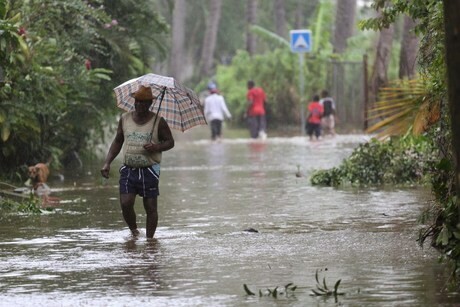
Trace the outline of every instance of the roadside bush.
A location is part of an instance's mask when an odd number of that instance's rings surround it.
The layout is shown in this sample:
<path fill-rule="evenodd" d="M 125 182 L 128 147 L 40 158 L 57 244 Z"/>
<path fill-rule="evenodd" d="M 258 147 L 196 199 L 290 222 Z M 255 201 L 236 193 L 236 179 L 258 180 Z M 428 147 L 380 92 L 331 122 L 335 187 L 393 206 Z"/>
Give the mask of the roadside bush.
<path fill-rule="evenodd" d="M 381 141 L 374 139 L 357 147 L 348 158 L 344 160 L 340 166 L 327 170 L 318 170 L 313 173 L 310 180 L 312 185 L 339 186 L 337 185 L 348 184 L 355 186 L 380 185 L 385 184 L 405 185 L 417 183 L 425 183 L 427 174 L 434 166 L 435 157 L 433 147 L 427 138 L 407 136 L 402 138 L 391 138 L 385 141 Z"/>
<path fill-rule="evenodd" d="M 41 200 L 32 194 L 29 198 L 26 198 L 21 201 L 17 201 L 7 198 L 0 198 L 0 212 L 15 213 L 37 214 L 41 214 L 53 210 L 52 208 L 41 208 Z"/>

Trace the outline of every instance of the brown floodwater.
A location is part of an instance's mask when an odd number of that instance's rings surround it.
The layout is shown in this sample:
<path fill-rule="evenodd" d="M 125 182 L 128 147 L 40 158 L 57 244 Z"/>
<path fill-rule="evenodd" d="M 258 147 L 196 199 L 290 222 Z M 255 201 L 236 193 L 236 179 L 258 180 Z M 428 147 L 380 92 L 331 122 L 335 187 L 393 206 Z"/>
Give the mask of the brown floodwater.
<path fill-rule="evenodd" d="M 155 241 L 145 240 L 145 216 L 140 198 L 136 204 L 139 225 L 144 235 L 137 239 L 132 239 L 120 213 L 117 186 L 118 159 L 112 167 L 111 178 L 105 182 L 97 175 L 102 162 L 93 161 L 91 166 L 76 175 L 67 174 L 64 182 L 50 181 L 54 196 L 61 199 L 61 205 L 48 214 L 34 215 L 0 212 L 0 306 L 164 306 L 437 306 L 458 306 L 460 294 L 447 291 L 449 269 L 438 261 L 439 254 L 427 245 L 422 250 L 416 241 L 420 225 L 416 221 L 430 199 L 429 188 L 332 188 L 311 186 L 308 178 L 314 169 L 335 167 L 361 142 L 368 139 L 364 135 L 343 135 L 312 144 L 302 137 L 270 138 L 262 143 L 245 139 L 229 139 L 214 144 L 207 140 L 179 139 L 172 151 L 164 153 L 161 174 L 159 205 L 160 218 Z M 310 295 L 316 286 L 315 274 L 318 270 L 320 282 L 332 288 L 339 278 L 341 296 L 317 297 Z M 268 289 L 282 289 L 289 283 L 296 285 L 296 291 L 268 296 Z M 248 297 L 243 287 L 244 283 L 257 295 Z M 250 228 L 256 229 L 259 233 L 244 231 Z M 299 169 L 303 176 L 295 177 Z"/>

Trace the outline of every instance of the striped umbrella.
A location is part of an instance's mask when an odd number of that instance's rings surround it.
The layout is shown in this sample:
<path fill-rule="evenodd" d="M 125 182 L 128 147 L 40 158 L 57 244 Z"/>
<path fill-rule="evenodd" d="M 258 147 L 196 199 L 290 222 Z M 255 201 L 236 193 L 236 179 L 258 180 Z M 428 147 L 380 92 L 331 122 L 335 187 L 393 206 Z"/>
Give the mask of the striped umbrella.
<path fill-rule="evenodd" d="M 164 118 L 170 127 L 183 132 L 197 125 L 206 125 L 207 123 L 204 116 L 202 106 L 196 93 L 190 89 L 180 84 L 173 78 L 150 73 L 128 81 L 114 88 L 118 107 L 126 111 L 133 111 L 135 99 L 130 96 L 138 90 L 140 86 L 150 87 L 152 94 L 157 98 L 149 110 L 153 112 L 157 108 L 157 113 Z"/>

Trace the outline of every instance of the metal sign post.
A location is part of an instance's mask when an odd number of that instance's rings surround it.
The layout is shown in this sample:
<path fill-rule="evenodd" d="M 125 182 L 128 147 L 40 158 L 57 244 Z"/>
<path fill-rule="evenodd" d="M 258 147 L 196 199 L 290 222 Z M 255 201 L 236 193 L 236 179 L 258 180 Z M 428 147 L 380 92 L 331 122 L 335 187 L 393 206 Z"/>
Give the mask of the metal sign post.
<path fill-rule="evenodd" d="M 310 30 L 290 30 L 290 45 L 292 51 L 299 54 L 299 85 L 300 99 L 301 131 L 301 135 L 305 135 L 306 131 L 305 130 L 306 121 L 305 116 L 305 112 L 306 108 L 304 100 L 304 53 L 312 51 L 312 39 Z"/>
<path fill-rule="evenodd" d="M 301 135 L 305 135 L 306 133 L 306 128 L 305 130 L 306 125 L 305 112 L 306 109 L 304 97 L 304 54 L 302 53 L 298 53 L 299 57 L 299 67 L 300 65 L 299 74 L 300 74 L 299 79 L 300 99 L 300 104 L 301 124 L 300 131 Z"/>

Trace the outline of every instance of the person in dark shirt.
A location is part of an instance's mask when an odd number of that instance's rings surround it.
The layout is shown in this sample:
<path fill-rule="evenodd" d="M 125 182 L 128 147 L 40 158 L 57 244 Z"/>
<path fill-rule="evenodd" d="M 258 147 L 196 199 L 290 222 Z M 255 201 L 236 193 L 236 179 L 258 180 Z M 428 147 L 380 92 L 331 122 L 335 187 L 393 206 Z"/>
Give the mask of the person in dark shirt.
<path fill-rule="evenodd" d="M 320 103 L 323 107 L 324 111 L 323 116 L 321 120 L 321 125 L 325 136 L 328 135 L 334 136 L 336 134 L 335 131 L 336 106 L 333 98 L 329 96 L 329 94 L 327 90 L 323 90 L 321 93 L 321 97 Z"/>

